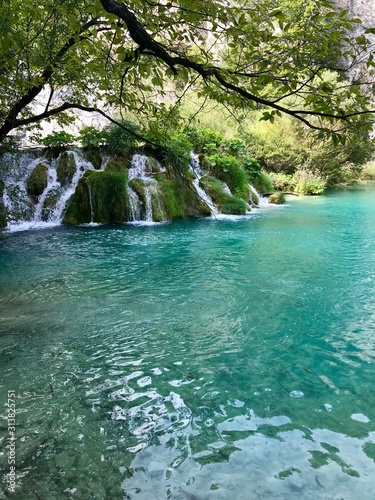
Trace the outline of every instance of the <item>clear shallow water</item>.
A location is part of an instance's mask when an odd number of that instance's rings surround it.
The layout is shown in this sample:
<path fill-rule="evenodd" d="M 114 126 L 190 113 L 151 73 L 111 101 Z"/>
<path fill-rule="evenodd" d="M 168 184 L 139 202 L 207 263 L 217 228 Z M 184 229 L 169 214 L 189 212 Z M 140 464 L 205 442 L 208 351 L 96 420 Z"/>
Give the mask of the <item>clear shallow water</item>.
<path fill-rule="evenodd" d="M 374 499 L 375 469 L 375 189 L 348 190 L 319 198 L 291 200 L 288 206 L 259 212 L 249 217 L 224 220 L 194 220 L 147 227 L 134 226 L 65 228 L 0 235 L 0 463 L 6 468 L 6 401 L 8 389 L 17 391 L 17 498 L 133 499 Z"/>

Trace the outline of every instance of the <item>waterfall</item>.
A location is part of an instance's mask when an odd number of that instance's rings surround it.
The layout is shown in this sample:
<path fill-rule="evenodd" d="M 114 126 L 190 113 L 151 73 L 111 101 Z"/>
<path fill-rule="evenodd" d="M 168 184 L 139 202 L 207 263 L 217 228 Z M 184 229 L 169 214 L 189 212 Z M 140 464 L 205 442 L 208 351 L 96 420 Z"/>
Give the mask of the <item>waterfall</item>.
<path fill-rule="evenodd" d="M 39 198 L 38 203 L 35 208 L 34 217 L 34 223 L 38 223 L 42 222 L 43 207 L 49 193 L 55 189 L 58 189 L 59 185 L 57 180 L 57 176 L 56 169 L 49 165 L 48 170 L 48 183 L 46 188 L 42 194 Z"/>
<path fill-rule="evenodd" d="M 153 223 L 153 203 L 157 204 L 159 194 L 157 181 L 150 176 L 155 173 L 160 173 L 166 171 L 157 161 L 142 154 L 135 154 L 132 158 L 131 165 L 128 172 L 128 181 L 131 185 L 128 185 L 128 197 L 131 221 L 142 221 L 149 223 Z M 137 192 L 132 183 L 135 179 L 140 180 L 143 193 Z M 138 184 L 138 191 L 141 189 Z"/>
<path fill-rule="evenodd" d="M 191 160 L 189 168 L 190 172 L 194 173 L 194 178 L 192 183 L 198 195 L 205 204 L 207 205 L 211 212 L 212 216 L 217 217 L 220 213 L 210 197 L 200 186 L 199 183 L 200 180 L 205 174 L 200 167 L 198 154 L 191 152 Z"/>
<path fill-rule="evenodd" d="M 141 220 L 141 206 L 139 198 L 135 191 L 129 186 L 128 185 L 127 192 L 128 197 L 129 217 L 130 221 L 137 221 Z"/>
<path fill-rule="evenodd" d="M 63 191 L 50 218 L 50 222 L 54 224 L 61 224 L 63 216 L 64 210 L 68 201 L 74 193 L 78 184 L 79 180 L 85 171 L 94 169 L 93 165 L 82 157 L 75 151 L 68 151 L 68 155 L 69 154 L 73 155 L 75 162 L 76 166 L 76 170 L 70 183 Z"/>
<path fill-rule="evenodd" d="M 56 169 L 61 156 L 56 159 L 51 160 L 43 156 L 33 157 L 29 152 L 15 155 L 6 154 L 2 159 L 5 166 L 3 174 L 5 185 L 3 200 L 8 213 L 9 221 L 7 229 L 13 231 L 55 226 L 61 224 L 66 204 L 75 191 L 80 178 L 86 170 L 95 170 L 90 162 L 83 158 L 82 154 L 76 151 L 67 151 L 66 155 L 72 157 L 76 168 L 71 180 L 65 187 L 58 181 Z M 27 191 L 27 180 L 38 164 L 46 165 L 47 169 L 47 185 L 42 194 L 33 202 Z"/>
<path fill-rule="evenodd" d="M 147 183 L 145 183 L 145 191 L 146 197 L 145 195 L 146 204 L 146 208 L 145 206 L 146 212 L 146 222 L 151 222 L 153 221 L 152 210 L 152 201 L 150 185 Z"/>

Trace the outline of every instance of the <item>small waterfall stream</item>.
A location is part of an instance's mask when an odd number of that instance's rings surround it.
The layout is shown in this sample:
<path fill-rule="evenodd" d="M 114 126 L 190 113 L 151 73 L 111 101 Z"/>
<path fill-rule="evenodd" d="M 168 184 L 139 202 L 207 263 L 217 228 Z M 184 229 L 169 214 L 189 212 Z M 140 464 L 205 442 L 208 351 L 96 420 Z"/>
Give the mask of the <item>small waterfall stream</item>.
<path fill-rule="evenodd" d="M 220 213 L 219 211 L 208 194 L 200 187 L 199 183 L 200 179 L 206 174 L 200 168 L 199 158 L 198 154 L 192 152 L 191 154 L 190 171 L 194 174 L 194 178 L 192 183 L 198 195 L 202 200 L 207 205 L 210 210 L 213 217 L 217 217 Z"/>

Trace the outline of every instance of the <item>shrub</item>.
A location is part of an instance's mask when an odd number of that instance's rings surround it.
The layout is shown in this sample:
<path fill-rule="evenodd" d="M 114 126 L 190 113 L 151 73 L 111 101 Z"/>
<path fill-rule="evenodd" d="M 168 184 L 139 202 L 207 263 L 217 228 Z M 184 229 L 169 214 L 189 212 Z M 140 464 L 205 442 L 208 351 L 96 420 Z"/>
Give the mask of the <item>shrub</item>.
<path fill-rule="evenodd" d="M 107 138 L 107 132 L 98 130 L 91 126 L 82 128 L 78 137 L 78 138 L 83 148 L 96 148 L 105 145 Z"/>
<path fill-rule="evenodd" d="M 248 178 L 249 182 L 253 184 L 254 183 L 261 178 L 261 167 L 258 161 L 251 157 L 247 156 L 242 161 L 243 168 L 244 168 L 248 176 Z"/>
<path fill-rule="evenodd" d="M 269 198 L 270 203 L 275 204 L 281 204 L 285 203 L 285 195 L 284 193 L 279 191 L 270 195 Z"/>
<path fill-rule="evenodd" d="M 106 145 L 108 152 L 112 155 L 126 157 L 133 150 L 139 145 L 140 141 L 132 132 L 139 133 L 139 129 L 136 125 L 132 123 L 127 121 L 123 121 L 122 124 L 126 129 L 121 127 L 117 125 L 112 124 L 105 129 L 106 141 Z"/>
<path fill-rule="evenodd" d="M 326 188 L 326 181 L 319 177 L 304 171 L 299 171 L 294 174 L 294 179 L 296 183 L 294 189 L 297 194 L 304 195 L 315 195 L 322 194 Z"/>
<path fill-rule="evenodd" d="M 262 171 L 261 171 L 258 178 L 254 182 L 254 186 L 260 194 L 261 193 L 269 193 L 274 191 L 274 187 L 272 181 L 270 177 L 266 172 Z"/>
<path fill-rule="evenodd" d="M 358 177 L 362 180 L 375 180 L 375 162 L 367 162 L 363 167 Z"/>
<path fill-rule="evenodd" d="M 224 141 L 222 135 L 208 128 L 188 127 L 183 130 L 183 132 L 186 137 L 192 145 L 194 151 L 198 153 L 203 152 L 209 154 L 216 152 L 218 148 L 222 145 Z"/>
<path fill-rule="evenodd" d="M 70 134 L 64 131 L 57 132 L 53 132 L 45 137 L 41 141 L 43 145 L 49 148 L 59 148 L 57 149 L 66 148 L 72 146 L 74 141 L 74 137 Z"/>
<path fill-rule="evenodd" d="M 281 191 L 285 191 L 294 192 L 295 187 L 296 183 L 294 176 L 288 174 L 280 173 L 270 173 L 269 175 L 271 179 L 275 189 Z"/>

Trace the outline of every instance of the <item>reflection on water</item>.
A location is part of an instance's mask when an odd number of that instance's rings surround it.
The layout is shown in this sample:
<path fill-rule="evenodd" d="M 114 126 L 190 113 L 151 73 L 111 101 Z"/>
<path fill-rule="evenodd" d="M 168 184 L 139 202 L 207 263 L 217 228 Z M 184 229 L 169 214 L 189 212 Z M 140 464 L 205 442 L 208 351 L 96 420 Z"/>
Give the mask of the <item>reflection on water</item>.
<path fill-rule="evenodd" d="M 199 220 L 155 226 L 88 227 L 19 233 L 0 237 L 0 440 L 2 469 L 7 470 L 6 391 L 17 391 L 17 498 L 58 499 L 62 498 L 217 499 L 372 499 L 375 483 L 375 397 L 373 389 L 375 352 L 375 254 L 374 193 L 369 190 L 355 190 L 315 199 L 292 200 L 287 207 L 232 220 Z M 7 493 L 4 480 L 0 497 Z"/>

